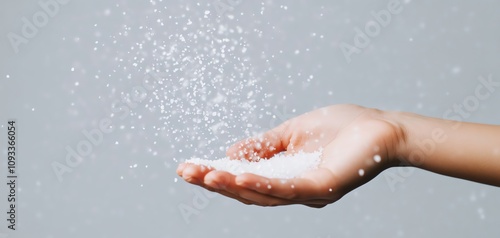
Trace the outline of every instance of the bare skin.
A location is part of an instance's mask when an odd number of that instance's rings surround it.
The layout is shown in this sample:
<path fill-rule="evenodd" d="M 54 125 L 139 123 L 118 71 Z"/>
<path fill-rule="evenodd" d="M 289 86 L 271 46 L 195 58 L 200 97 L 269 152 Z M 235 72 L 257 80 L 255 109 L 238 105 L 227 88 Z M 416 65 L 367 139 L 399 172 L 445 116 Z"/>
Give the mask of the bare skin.
<path fill-rule="evenodd" d="M 250 138 L 239 142 L 228 149 L 227 154 L 232 159 L 270 158 L 278 152 L 293 153 L 300 151 L 311 152 L 323 149 L 322 161 L 318 169 L 306 173 L 299 177 L 287 180 L 267 178 L 248 173 L 236 176 L 224 171 L 216 171 L 207 167 L 190 164 L 180 164 L 176 172 L 188 182 L 248 204 L 271 206 L 298 204 L 319 208 L 334 202 L 349 192 L 369 181 L 387 168 L 398 166 L 413 166 L 441 174 L 492 185 L 500 187 L 500 126 L 456 122 L 420 116 L 416 114 L 384 111 L 352 105 L 335 105 L 307 113 L 290 120 L 256 138 Z"/>

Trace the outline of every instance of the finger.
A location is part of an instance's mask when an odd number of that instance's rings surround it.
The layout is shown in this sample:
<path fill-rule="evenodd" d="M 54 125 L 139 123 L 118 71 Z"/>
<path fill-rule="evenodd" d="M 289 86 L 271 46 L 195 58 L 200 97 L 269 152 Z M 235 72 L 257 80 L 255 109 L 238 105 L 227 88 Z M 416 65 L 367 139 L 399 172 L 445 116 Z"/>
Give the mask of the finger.
<path fill-rule="evenodd" d="M 236 178 L 236 184 L 240 186 L 254 191 L 258 193 L 278 198 L 296 201 L 301 201 L 305 202 L 313 200 L 322 201 L 335 201 L 338 195 L 334 187 L 335 182 L 332 174 L 328 170 L 320 168 L 309 172 L 300 177 L 289 179 L 268 178 L 253 174 L 247 173 L 240 175 Z"/>
<path fill-rule="evenodd" d="M 182 163 L 180 164 L 179 164 L 176 170 L 176 173 L 181 177 L 182 177 L 182 173 L 186 166 L 186 163 Z"/>
<path fill-rule="evenodd" d="M 238 197 L 226 191 L 217 189 L 211 187 L 206 185 L 207 184 L 202 184 L 204 185 L 198 185 L 212 192 L 218 193 L 222 195 L 236 200 L 246 205 L 253 205 L 254 203 L 250 201 L 240 197 Z"/>
<path fill-rule="evenodd" d="M 260 194 L 252 190 L 242 187 L 238 186 L 235 182 L 236 176 L 224 171 L 212 171 L 206 175 L 204 183 L 209 186 L 217 190 L 221 190 L 229 193 L 233 196 L 239 198 L 249 201 L 253 204 L 263 206 L 271 206 L 286 205 L 293 204 L 293 202 L 288 200 Z"/>
<path fill-rule="evenodd" d="M 326 206 L 327 205 L 329 204 L 318 205 L 312 204 L 305 204 L 306 206 L 314 208 L 322 208 Z"/>
<path fill-rule="evenodd" d="M 184 163 L 182 166 L 181 175 L 183 179 L 190 183 L 198 185 L 202 185 L 205 175 L 211 171 L 215 170 L 214 169 L 206 166 L 201 165 L 197 165 L 188 163 Z"/>
<path fill-rule="evenodd" d="M 236 196 L 223 190 L 216 189 L 206 185 L 204 182 L 204 177 L 210 172 L 214 170 L 205 166 L 196 165 L 188 163 L 184 163 L 178 166 L 178 173 L 180 173 L 180 176 L 188 182 L 192 184 L 200 186 L 210 191 L 219 193 L 223 195 L 237 200 L 243 203 L 248 205 L 253 204 L 252 202 L 242 198 Z"/>
<path fill-rule="evenodd" d="M 267 207 L 268 206 L 277 206 L 288 205 L 297 204 L 296 202 L 289 200 L 277 198 L 258 193 L 254 191 L 247 189 L 241 189 L 239 192 L 239 196 L 254 203 L 256 205 Z"/>
<path fill-rule="evenodd" d="M 292 200 L 280 198 L 256 192 L 249 189 L 244 189 L 238 194 L 243 198 L 251 201 L 255 204 L 261 206 L 278 206 L 287 205 L 302 204 L 310 206 L 324 206 L 333 202 L 331 200 L 321 199 L 309 199 L 306 201 Z"/>
<path fill-rule="evenodd" d="M 246 205 L 272 206 L 285 205 L 302 204 L 291 201 L 287 202 L 270 200 L 266 197 L 266 202 L 261 202 L 257 203 L 256 200 L 264 200 L 260 197 L 258 198 L 251 195 L 247 196 L 248 195 L 242 195 L 238 196 L 224 190 L 216 189 L 209 186 L 205 184 L 201 185 L 198 185 L 212 192 L 218 193 L 224 196 L 237 200 L 242 203 Z M 332 201 L 326 200 L 311 200 L 304 204 L 304 205 L 317 208 L 321 208 L 333 202 Z"/>
<path fill-rule="evenodd" d="M 249 138 L 242 141 L 236 143 L 227 150 L 227 156 L 232 159 L 242 159 L 253 160 L 257 158 L 269 158 L 280 152 L 285 151 L 288 145 L 290 140 L 287 131 L 289 123 L 288 121 L 284 123 L 273 129 L 268 131 L 262 135 L 258 136 L 254 138 Z"/>

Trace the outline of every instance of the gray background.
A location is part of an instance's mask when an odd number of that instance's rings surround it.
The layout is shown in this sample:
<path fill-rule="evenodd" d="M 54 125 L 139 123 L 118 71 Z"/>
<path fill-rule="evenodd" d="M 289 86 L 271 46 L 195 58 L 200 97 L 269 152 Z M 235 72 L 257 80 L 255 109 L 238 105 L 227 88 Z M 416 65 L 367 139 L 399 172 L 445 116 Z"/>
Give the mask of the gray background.
<path fill-rule="evenodd" d="M 192 203 L 199 189 L 182 181 L 175 181 L 176 162 L 192 157 L 219 158 L 233 141 L 270 128 L 288 118 L 325 105 L 341 103 L 351 103 L 384 109 L 410 111 L 440 118 L 447 109 L 473 95 L 479 77 L 491 75 L 497 82 L 500 77 L 498 63 L 500 35 L 498 1 L 404 1 L 401 13 L 392 16 L 391 20 L 349 64 L 338 46 L 343 42 L 354 45 L 355 28 L 363 28 L 373 17 L 370 12 L 386 10 L 388 1 L 221 1 L 232 8 L 218 11 L 213 1 L 90 1 L 73 0 L 64 6 L 31 38 L 15 52 L 7 37 L 9 31 L 20 35 L 24 17 L 30 20 L 41 8 L 36 1 L 2 1 L 0 9 L 0 132 L 5 135 L 7 118 L 17 118 L 19 134 L 18 231 L 12 232 L 6 230 L 6 186 L 1 184 L 0 235 L 11 237 L 473 237 L 497 237 L 500 218 L 500 189 L 417 170 L 409 171 L 389 170 L 334 204 L 321 209 L 294 206 L 271 208 L 247 206 L 221 196 L 210 197 L 201 205 Z M 102 118 L 112 118 L 114 131 L 104 135 L 102 143 L 93 146 L 90 154 L 59 181 L 52 168 L 54 162 L 65 163 L 66 146 L 73 147 L 86 139 L 82 131 L 95 129 Z M 162 75 L 162 83 L 144 94 L 145 98 L 120 119 L 113 111 L 122 95 L 130 94 L 151 71 Z M 500 121 L 500 92 L 495 91 L 489 98 L 480 101 L 480 107 L 463 120 L 496 124 Z M 187 222 L 178 209 L 189 205 L 197 211 Z M 2 165 L 0 175 L 5 178 L 5 136 L 1 136 Z M 404 180 L 392 188 L 386 179 L 388 174 L 399 176 Z"/>

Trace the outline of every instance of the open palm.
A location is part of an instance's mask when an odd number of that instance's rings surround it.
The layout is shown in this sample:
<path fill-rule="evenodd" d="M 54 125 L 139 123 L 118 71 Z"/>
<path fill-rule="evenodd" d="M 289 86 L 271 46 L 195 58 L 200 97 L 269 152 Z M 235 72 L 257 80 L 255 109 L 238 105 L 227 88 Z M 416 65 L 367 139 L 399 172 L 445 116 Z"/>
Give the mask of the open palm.
<path fill-rule="evenodd" d="M 177 173 L 187 181 L 213 191 L 238 200 L 246 204 L 254 204 L 264 206 L 271 206 L 297 204 L 302 204 L 313 207 L 321 207 L 334 202 L 350 191 L 369 181 L 383 170 L 392 166 L 397 162 L 398 152 L 404 140 L 404 129 L 383 112 L 375 109 L 371 109 L 353 105 L 335 105 L 310 112 L 289 120 L 277 127 L 256 138 L 250 138 L 239 142 L 228 149 L 227 154 L 231 159 L 239 159 L 270 158 L 274 155 L 281 152 L 292 154 L 300 151 L 311 152 L 322 150 L 322 156 L 319 168 L 292 179 L 284 179 L 268 178 L 248 173 L 236 176 L 224 171 L 218 171 L 202 166 L 184 163 L 178 166 Z"/>

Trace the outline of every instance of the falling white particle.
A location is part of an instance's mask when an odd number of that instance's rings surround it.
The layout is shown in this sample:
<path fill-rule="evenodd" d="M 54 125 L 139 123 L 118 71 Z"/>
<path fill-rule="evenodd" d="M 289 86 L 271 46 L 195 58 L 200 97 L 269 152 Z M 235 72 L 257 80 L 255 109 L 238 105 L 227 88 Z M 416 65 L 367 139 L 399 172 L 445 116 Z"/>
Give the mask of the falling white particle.
<path fill-rule="evenodd" d="M 475 194 L 471 194 L 469 198 L 471 202 L 473 202 L 477 201 L 477 198 Z"/>
<path fill-rule="evenodd" d="M 30 109 L 33 111 L 35 111 L 35 108 Z"/>
<path fill-rule="evenodd" d="M 271 185 L 267 185 L 267 188 L 270 189 L 273 187 Z"/>
<path fill-rule="evenodd" d="M 79 82 L 75 82 L 74 86 L 75 84 L 75 86 L 79 86 Z"/>
<path fill-rule="evenodd" d="M 9 79 L 10 77 L 10 75 L 6 75 L 6 78 Z"/>
<path fill-rule="evenodd" d="M 178 180 L 178 178 L 174 178 L 174 179 L 175 184 Z"/>
<path fill-rule="evenodd" d="M 380 161 L 381 163 L 381 156 L 379 155 L 375 155 L 373 158 L 375 162 L 379 163 Z"/>
<path fill-rule="evenodd" d="M 329 192 L 332 192 L 334 190 L 331 188 L 329 188 Z"/>
<path fill-rule="evenodd" d="M 477 211 L 480 219 L 484 220 L 486 218 L 485 213 L 483 208 L 478 208 Z"/>
<path fill-rule="evenodd" d="M 358 174 L 360 175 L 358 176 L 363 176 L 365 172 L 363 169 L 359 169 Z"/>
<path fill-rule="evenodd" d="M 454 74 L 459 74 L 461 72 L 461 68 L 458 66 L 456 66 L 452 68 L 451 73 Z"/>
<path fill-rule="evenodd" d="M 258 188 L 262 185 L 261 184 L 257 182 L 256 185 L 257 189 Z"/>
<path fill-rule="evenodd" d="M 72 67 L 71 70 L 73 72 L 76 70 L 74 69 L 76 68 Z"/>
<path fill-rule="evenodd" d="M 125 178 L 122 176 L 120 176 L 120 179 L 123 180 Z"/>
<path fill-rule="evenodd" d="M 309 153 L 301 152 L 291 155 L 279 154 L 269 159 L 262 159 L 257 161 L 237 160 L 232 160 L 226 157 L 226 158 L 215 160 L 209 160 L 196 158 L 187 160 L 186 163 L 189 163 L 208 166 L 216 169 L 226 171 L 235 175 L 246 173 L 251 173 L 265 177 L 272 178 L 277 178 L 288 179 L 296 177 L 309 170 L 316 169 L 319 165 L 322 152 L 318 150 L 317 152 Z"/>

